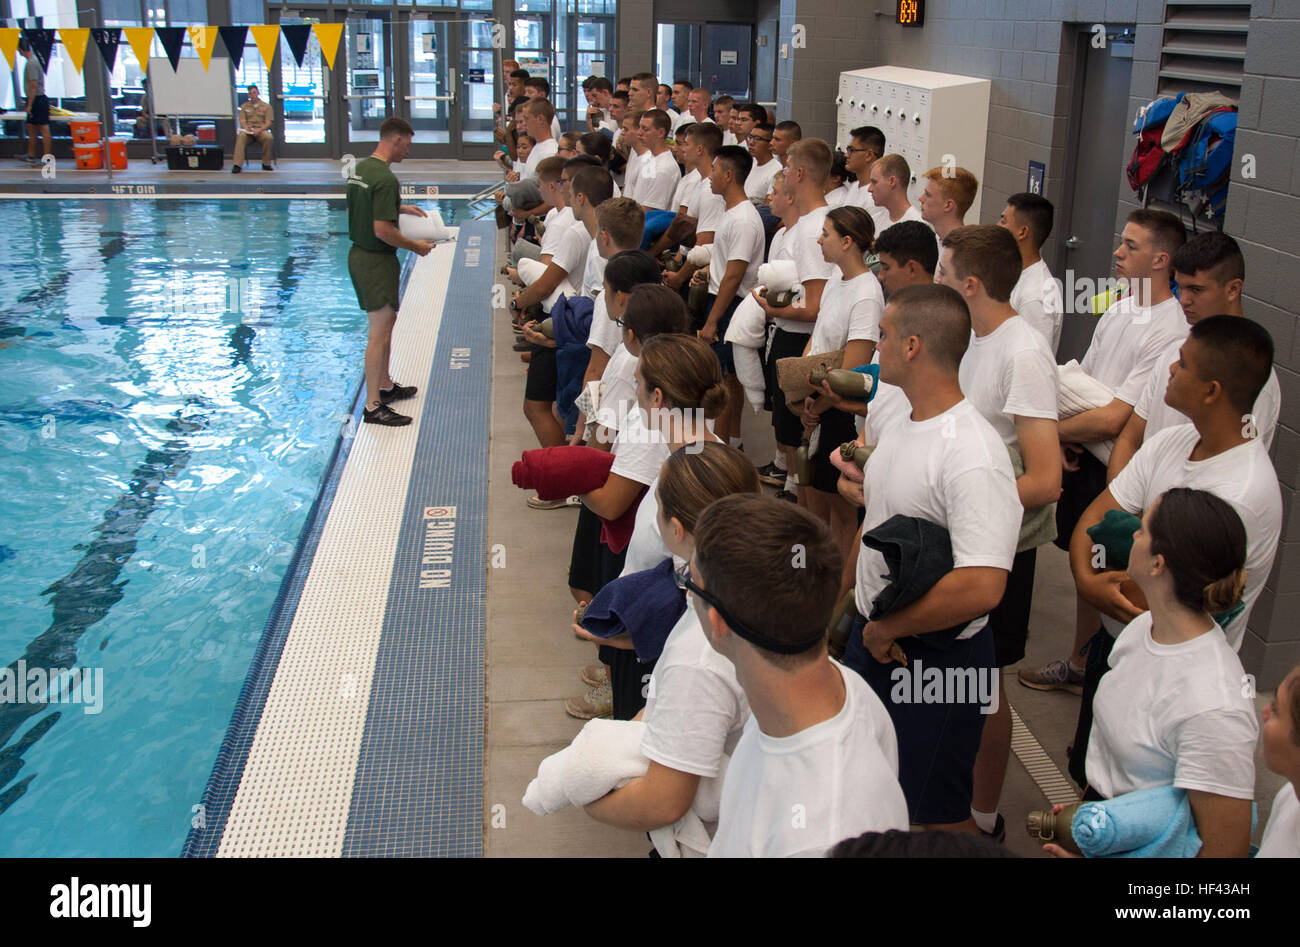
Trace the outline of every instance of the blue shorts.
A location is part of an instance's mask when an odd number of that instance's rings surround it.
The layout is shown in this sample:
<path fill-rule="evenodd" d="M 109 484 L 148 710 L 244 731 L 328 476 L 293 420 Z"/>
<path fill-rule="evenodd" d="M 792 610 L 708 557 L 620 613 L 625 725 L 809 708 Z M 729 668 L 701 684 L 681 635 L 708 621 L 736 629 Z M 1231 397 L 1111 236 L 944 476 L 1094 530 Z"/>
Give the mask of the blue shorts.
<path fill-rule="evenodd" d="M 743 299 L 737 295 L 725 311 L 717 326 L 717 341 L 711 344 L 712 349 L 718 357 L 724 376 L 735 374 L 734 360 L 732 353 L 731 343 L 724 341 L 725 336 L 734 312 Z M 707 313 L 711 312 L 717 296 L 711 293 L 706 298 L 705 311 L 707 320 Z"/>
<path fill-rule="evenodd" d="M 973 792 L 973 766 L 980 744 L 985 717 L 978 702 L 971 700 L 956 701 L 947 693 L 948 701 L 924 702 L 920 688 L 911 685 L 911 677 L 894 674 L 903 667 L 896 662 L 881 664 L 867 651 L 861 639 L 866 620 L 859 615 L 850 632 L 843 663 L 859 673 L 882 700 L 895 726 L 899 755 L 899 778 L 913 823 L 943 825 L 969 819 Z M 927 644 L 922 636 L 897 639 L 908 659 L 908 672 L 918 672 L 923 682 L 932 668 L 943 674 L 948 669 L 976 669 L 976 673 L 996 680 L 994 641 L 987 625 L 969 639 L 959 640 L 946 650 Z"/>

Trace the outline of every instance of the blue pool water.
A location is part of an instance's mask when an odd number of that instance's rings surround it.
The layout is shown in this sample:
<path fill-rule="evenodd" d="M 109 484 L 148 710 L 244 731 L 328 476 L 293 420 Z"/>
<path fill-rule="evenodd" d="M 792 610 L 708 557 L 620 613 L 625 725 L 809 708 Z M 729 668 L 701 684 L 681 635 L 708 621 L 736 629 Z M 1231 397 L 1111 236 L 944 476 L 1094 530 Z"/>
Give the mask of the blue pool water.
<path fill-rule="evenodd" d="M 0 616 L 0 669 L 23 660 L 29 679 L 7 694 L 0 677 L 0 856 L 175 856 L 184 842 L 249 664 L 359 383 L 366 328 L 346 273 L 346 218 L 340 202 L 315 200 L 39 201 L 0 201 L 0 451 Z M 70 667 L 87 676 L 78 702 L 26 703 L 36 669 Z M 454 204 L 439 205 L 450 224 Z"/>

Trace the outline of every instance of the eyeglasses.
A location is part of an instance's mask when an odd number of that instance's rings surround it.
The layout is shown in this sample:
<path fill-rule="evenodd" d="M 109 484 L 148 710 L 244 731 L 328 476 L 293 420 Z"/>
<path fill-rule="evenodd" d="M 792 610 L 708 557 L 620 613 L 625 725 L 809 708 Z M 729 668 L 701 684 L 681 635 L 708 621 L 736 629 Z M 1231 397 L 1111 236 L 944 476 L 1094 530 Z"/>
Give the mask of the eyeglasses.
<path fill-rule="evenodd" d="M 750 140 L 764 142 L 769 142 L 773 140 L 768 137 L 763 137 L 760 135 L 752 133 L 746 136 Z"/>
<path fill-rule="evenodd" d="M 860 148 L 850 145 L 846 145 L 844 149 L 846 154 L 861 153 L 865 153 L 872 150 L 869 148 Z"/>
<path fill-rule="evenodd" d="M 690 575 L 690 566 L 688 562 L 682 569 L 674 571 L 674 579 L 678 588 L 688 591 L 715 609 L 731 630 L 735 631 L 740 637 L 761 648 L 780 654 L 796 654 L 804 652 L 816 646 L 824 640 L 826 633 L 824 629 L 819 629 L 805 641 L 797 643 L 778 642 L 765 635 L 754 631 L 734 618 L 721 604 L 717 599 L 706 592 L 693 582 Z"/>

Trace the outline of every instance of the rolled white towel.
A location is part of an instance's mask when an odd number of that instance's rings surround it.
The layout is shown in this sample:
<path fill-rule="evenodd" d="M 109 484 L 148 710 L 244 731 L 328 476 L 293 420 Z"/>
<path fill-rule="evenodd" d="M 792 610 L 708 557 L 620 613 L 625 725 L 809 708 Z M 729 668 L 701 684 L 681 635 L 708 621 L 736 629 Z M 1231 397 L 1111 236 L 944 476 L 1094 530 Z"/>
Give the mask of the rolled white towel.
<path fill-rule="evenodd" d="M 1109 387 L 1084 372 L 1076 359 L 1058 367 L 1058 415 L 1061 420 L 1074 416 L 1087 410 L 1105 406 L 1113 400 L 1114 395 Z"/>
<path fill-rule="evenodd" d="M 538 815 L 550 814 L 569 806 L 586 805 L 645 773 L 650 761 L 639 752 L 646 725 L 640 721 L 619 721 L 596 718 L 587 723 L 569 746 L 541 761 L 536 778 L 529 783 L 522 804 Z"/>
<path fill-rule="evenodd" d="M 696 267 L 702 267 L 707 266 L 710 261 L 710 257 L 711 251 L 709 245 L 701 245 L 693 247 L 688 251 L 686 259 L 689 264 Z"/>
<path fill-rule="evenodd" d="M 742 385 L 747 400 L 756 413 L 762 410 L 765 399 L 765 380 L 760 349 L 738 344 L 732 347 L 733 360 L 737 378 Z"/>
<path fill-rule="evenodd" d="M 401 234 L 411 240 L 422 240 L 443 241 L 450 238 L 450 232 L 436 209 L 426 210 L 427 217 L 420 217 L 408 214 L 399 214 L 398 223 Z"/>
<path fill-rule="evenodd" d="M 768 290 L 779 292 L 793 289 L 797 284 L 797 269 L 793 260 L 777 260 L 760 265 L 758 273 L 758 282 Z"/>
<path fill-rule="evenodd" d="M 726 332 L 724 341 L 752 349 L 762 349 L 766 341 L 766 316 L 759 302 L 750 294 L 746 294 L 734 311 Z"/>

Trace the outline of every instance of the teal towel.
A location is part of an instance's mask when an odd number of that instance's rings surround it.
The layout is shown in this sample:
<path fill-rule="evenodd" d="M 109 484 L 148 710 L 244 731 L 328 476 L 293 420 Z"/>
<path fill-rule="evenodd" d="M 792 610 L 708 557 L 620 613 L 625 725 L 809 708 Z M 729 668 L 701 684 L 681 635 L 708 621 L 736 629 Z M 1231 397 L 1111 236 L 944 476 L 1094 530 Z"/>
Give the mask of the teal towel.
<path fill-rule="evenodd" d="M 1101 567 L 1105 570 L 1120 570 L 1127 569 L 1133 542 L 1133 534 L 1140 526 L 1141 521 L 1139 517 L 1119 509 L 1108 510 L 1101 521 L 1087 530 L 1089 537 L 1104 549 L 1105 560 Z"/>

